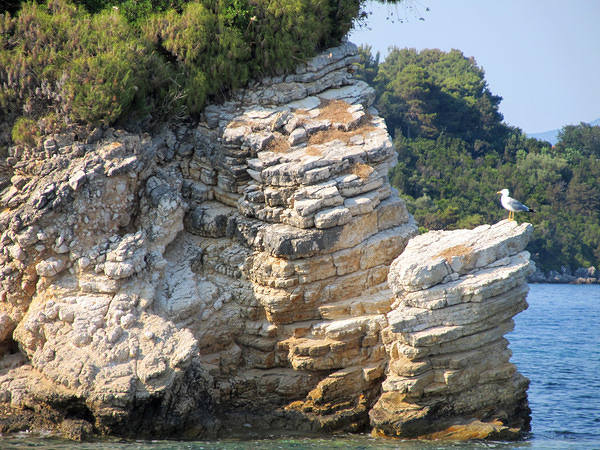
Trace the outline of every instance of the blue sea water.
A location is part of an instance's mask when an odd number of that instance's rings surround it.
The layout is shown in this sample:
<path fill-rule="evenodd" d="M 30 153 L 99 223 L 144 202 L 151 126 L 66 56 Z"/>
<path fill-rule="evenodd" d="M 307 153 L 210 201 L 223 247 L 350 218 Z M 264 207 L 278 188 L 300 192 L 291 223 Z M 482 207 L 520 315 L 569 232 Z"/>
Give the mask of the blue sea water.
<path fill-rule="evenodd" d="M 600 448 L 600 285 L 569 285 L 531 284 L 528 298 L 529 308 L 515 318 L 515 330 L 507 335 L 513 355 L 511 359 L 521 373 L 529 378 L 531 383 L 528 392 L 529 403 L 532 411 L 532 442 L 553 442 L 574 448 Z"/>
<path fill-rule="evenodd" d="M 457 449 L 600 449 L 600 285 L 564 285 L 532 284 L 528 298 L 529 308 L 515 318 L 515 330 L 507 335 L 513 355 L 511 360 L 531 382 L 528 394 L 532 417 L 532 432 L 523 442 L 480 442 L 460 443 L 387 440 L 358 435 L 342 435 L 322 437 L 277 436 L 267 439 L 225 439 L 217 441 L 180 442 L 174 441 L 143 441 L 132 442 L 112 441 L 78 444 L 52 438 L 24 434 L 0 437 L 0 449 L 32 448 L 49 449 L 113 449 L 117 450 L 142 449 L 164 450 L 187 449 L 342 449 Z"/>

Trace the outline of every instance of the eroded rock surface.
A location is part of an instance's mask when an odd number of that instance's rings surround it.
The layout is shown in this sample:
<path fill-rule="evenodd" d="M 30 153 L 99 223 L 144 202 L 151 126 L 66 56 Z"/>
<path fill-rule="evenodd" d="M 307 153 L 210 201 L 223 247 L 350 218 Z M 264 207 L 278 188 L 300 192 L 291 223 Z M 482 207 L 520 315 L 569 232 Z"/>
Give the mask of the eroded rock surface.
<path fill-rule="evenodd" d="M 527 278 L 535 269 L 524 249 L 532 232 L 532 226 L 528 224 L 517 225 L 515 221 L 503 221 L 493 226 L 487 225 L 468 230 L 430 232 L 412 239 L 402 255 L 395 260 L 390 269 L 389 281 L 395 297 L 392 311 L 387 315 L 388 326 L 381 332 L 389 359 L 381 396 L 370 413 L 372 423 L 377 431 L 387 435 L 415 437 L 482 438 L 500 438 L 515 437 L 528 428 L 529 420 L 526 391 L 529 383 L 509 360 L 511 354 L 504 335 L 513 329 L 513 316 L 526 308 Z"/>
<path fill-rule="evenodd" d="M 37 149 L 11 148 L 11 182 L 0 194 L 0 431 L 50 428 L 76 439 L 96 432 L 132 436 L 212 436 L 232 428 L 315 430 L 363 430 L 371 426 L 391 435 L 406 434 L 397 419 L 386 418 L 383 405 L 394 395 L 419 396 L 430 383 L 441 396 L 460 391 L 452 380 L 445 391 L 438 383 L 456 364 L 433 347 L 453 348 L 451 343 L 481 330 L 501 355 L 499 364 L 487 358 L 490 379 L 500 379 L 503 370 L 521 387 L 502 391 L 507 403 L 523 397 L 525 381 L 513 372 L 502 337 L 514 313 L 523 308 L 528 257 L 522 252 L 529 230 L 509 224 L 477 231 L 483 242 L 470 257 L 424 259 L 426 245 L 420 236 L 394 264 L 388 285 L 389 266 L 417 232 L 416 223 L 387 180 L 387 172 L 397 159 L 384 123 L 371 106 L 374 91 L 348 71 L 357 60 L 355 45 L 345 44 L 313 59 L 290 76 L 270 79 L 238 93 L 227 104 L 207 106 L 203 122 L 141 135 L 111 129 L 47 137 Z M 467 244 L 469 232 L 448 238 L 436 234 L 440 252 Z M 426 380 L 412 384 L 409 367 L 425 365 Z M 502 318 L 498 324 L 476 306 L 491 304 Z M 458 406 L 447 414 L 465 416 L 468 408 Z M 476 344 L 464 344 L 465 352 L 478 354 Z M 402 409 L 392 402 L 389 412 Z"/>

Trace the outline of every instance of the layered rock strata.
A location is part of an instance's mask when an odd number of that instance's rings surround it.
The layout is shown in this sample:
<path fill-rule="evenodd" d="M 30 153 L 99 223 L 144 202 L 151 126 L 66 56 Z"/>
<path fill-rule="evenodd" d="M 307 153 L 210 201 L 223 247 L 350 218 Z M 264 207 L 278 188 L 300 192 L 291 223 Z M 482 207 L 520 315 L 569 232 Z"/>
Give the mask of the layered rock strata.
<path fill-rule="evenodd" d="M 525 248 L 532 232 L 532 225 L 503 221 L 493 226 L 486 225 L 470 230 L 430 232 L 412 239 L 402 255 L 393 262 L 390 270 L 389 281 L 395 297 L 391 312 L 387 315 L 388 326 L 381 331 L 389 360 L 381 396 L 370 413 L 375 430 L 384 434 L 409 437 L 488 438 L 515 437 L 528 428 L 529 416 L 526 391 L 529 383 L 509 360 L 511 353 L 504 335 L 514 328 L 513 316 L 527 308 L 526 297 L 528 290 L 526 279 L 535 269 Z"/>
<path fill-rule="evenodd" d="M 81 136 L 71 134 L 49 137 L 36 149 L 12 148 L 12 184 L 2 192 L 2 306 L 0 320 L 4 369 L 0 378 L 4 405 L 11 408 L 12 417 L 30 410 L 52 410 L 47 423 L 73 428 L 74 419 L 85 430 L 123 434 L 166 434 L 186 428 L 192 434 L 204 434 L 220 427 L 218 417 L 243 414 L 240 424 L 313 428 L 356 428 L 368 422 L 367 411 L 377 393 L 386 358 L 378 330 L 391 300 L 386 280 L 389 265 L 416 231 L 415 223 L 385 177 L 396 155 L 383 122 L 370 107 L 374 93 L 365 83 L 352 79 L 349 70 L 357 60 L 355 46 L 346 44 L 310 61 L 295 74 L 271 80 L 235 95 L 233 101 L 206 109 L 205 121 L 196 126 L 181 126 L 150 137 L 108 129 Z"/>
<path fill-rule="evenodd" d="M 504 297 L 524 296 L 522 279 L 511 271 L 512 260 L 487 261 L 483 269 L 465 262 L 451 274 L 435 267 L 416 268 L 423 255 L 410 256 L 414 277 L 388 279 L 389 266 L 417 232 L 416 224 L 385 177 L 397 158 L 384 123 L 371 106 L 375 94 L 369 86 L 352 78 L 351 69 L 357 58 L 355 45 L 345 44 L 309 61 L 293 75 L 266 80 L 234 95 L 230 102 L 207 107 L 202 122 L 169 128 L 154 134 L 135 134 L 112 129 L 49 136 L 36 148 L 11 148 L 10 184 L 0 193 L 0 431 L 51 428 L 76 439 L 92 432 L 134 436 L 211 436 L 232 428 L 315 430 L 364 430 L 372 422 L 379 430 L 394 435 L 406 434 L 398 421 L 382 419 L 382 406 L 401 384 L 411 385 L 400 365 L 432 357 L 422 349 L 422 342 L 406 336 L 426 330 L 417 326 L 431 319 L 440 328 L 439 302 L 417 299 L 406 312 L 402 291 L 416 292 L 409 284 L 429 270 L 455 283 L 487 270 L 489 284 L 507 274 L 516 284 Z M 489 228 L 499 247 L 511 247 L 511 236 L 528 236 L 524 228 Z M 433 372 L 437 383 L 445 357 L 436 357 Z M 410 362 L 394 349 L 411 347 Z M 470 321 L 494 322 L 480 314 Z M 510 316 L 501 307 L 503 328 Z M 461 333 L 455 330 L 444 335 L 446 340 Z M 457 408 L 447 414 L 463 414 L 468 410 Z M 453 237 L 446 246 L 457 246 Z"/>

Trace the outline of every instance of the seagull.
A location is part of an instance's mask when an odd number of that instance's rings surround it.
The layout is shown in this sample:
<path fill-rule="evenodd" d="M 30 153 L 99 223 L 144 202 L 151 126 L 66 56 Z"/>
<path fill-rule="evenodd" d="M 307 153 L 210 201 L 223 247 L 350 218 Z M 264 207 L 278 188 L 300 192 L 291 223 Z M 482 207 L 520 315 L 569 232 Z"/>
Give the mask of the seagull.
<path fill-rule="evenodd" d="M 503 189 L 496 194 L 501 194 L 501 198 L 500 200 L 501 204 L 505 209 L 509 211 L 509 220 L 514 220 L 514 212 L 529 212 L 534 213 L 535 211 L 518 201 L 510 197 L 508 189 Z"/>

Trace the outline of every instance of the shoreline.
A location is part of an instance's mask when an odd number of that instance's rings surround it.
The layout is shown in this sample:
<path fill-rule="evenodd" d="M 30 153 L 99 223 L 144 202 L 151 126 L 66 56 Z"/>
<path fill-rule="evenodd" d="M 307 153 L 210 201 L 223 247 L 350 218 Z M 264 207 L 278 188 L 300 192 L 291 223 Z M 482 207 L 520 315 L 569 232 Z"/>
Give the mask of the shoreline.
<path fill-rule="evenodd" d="M 527 283 L 530 284 L 554 284 L 577 285 L 589 285 L 600 284 L 600 279 L 578 279 L 570 281 L 546 280 L 541 280 L 537 279 L 535 280 L 528 280 Z"/>
<path fill-rule="evenodd" d="M 528 279 L 528 283 L 539 283 L 562 284 L 600 284 L 600 280 L 599 271 L 594 266 L 586 267 L 580 267 L 572 271 L 568 266 L 562 266 L 560 271 L 552 270 L 545 272 L 538 268 Z"/>

